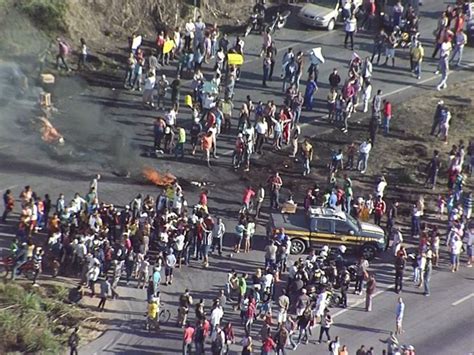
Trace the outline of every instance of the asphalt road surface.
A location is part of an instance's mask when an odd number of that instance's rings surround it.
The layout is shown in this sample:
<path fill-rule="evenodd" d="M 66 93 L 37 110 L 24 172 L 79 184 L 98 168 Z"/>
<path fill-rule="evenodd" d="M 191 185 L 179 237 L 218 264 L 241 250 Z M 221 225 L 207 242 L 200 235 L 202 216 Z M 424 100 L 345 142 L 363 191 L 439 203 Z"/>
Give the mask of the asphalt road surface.
<path fill-rule="evenodd" d="M 78 79 L 60 78 L 53 97 L 58 113 L 54 123 L 66 138 L 66 146 L 58 150 L 42 144 L 36 134 L 25 128 L 31 124 L 21 119 L 24 112 L 15 105 L 6 105 L 0 118 L 2 122 L 0 161 L 0 190 L 10 188 L 18 195 L 22 186 L 29 184 L 40 193 L 49 193 L 54 200 L 60 191 L 70 198 L 75 191 L 86 194 L 89 178 L 99 171 L 103 176 L 98 189 L 100 198 L 122 206 L 129 203 L 137 192 L 156 194 L 157 188 L 143 183 L 139 171 L 146 164 L 163 171 L 169 171 L 188 182 L 183 185 L 189 202 L 197 202 L 198 189 L 188 184 L 191 180 L 211 182 L 210 208 L 212 213 L 224 217 L 228 230 L 233 231 L 245 181 L 240 180 L 229 167 L 234 135 L 223 136 L 218 142 L 220 159 L 211 162 L 215 168 L 211 171 L 195 158 L 186 157 L 181 163 L 163 155 L 157 159 L 144 154 L 152 145 L 152 124 L 155 114 L 142 108 L 140 94 L 120 89 L 120 80 L 97 73 L 93 84 Z M 444 258 L 440 268 L 434 272 L 431 285 L 432 295 L 424 298 L 420 289 L 414 288 L 407 273 L 406 289 L 402 295 L 406 304 L 403 343 L 416 345 L 417 354 L 468 354 L 474 352 L 474 323 L 472 319 L 474 305 L 472 269 L 462 268 L 456 275 L 449 272 Z M 106 313 L 108 329 L 99 339 L 79 349 L 81 354 L 173 354 L 181 352 L 182 331 L 172 325 L 164 327 L 158 335 L 144 331 L 145 291 L 136 289 L 133 285 L 119 287 L 120 300 L 108 302 Z M 360 345 L 373 346 L 378 354 L 386 347 L 385 340 L 395 327 L 395 309 L 398 296 L 390 289 L 393 279 L 390 257 L 385 254 L 372 265 L 378 280 L 378 294 L 374 301 L 374 310 L 370 313 L 364 312 L 362 296 L 350 295 L 348 309 L 331 309 L 336 318 L 331 336 L 340 335 L 342 344 L 347 344 L 352 355 Z M 327 62 L 320 67 L 321 90 L 317 95 L 317 109 L 312 113 L 302 113 L 303 135 L 314 135 L 332 130 L 322 122 L 325 113 L 326 79 L 335 66 L 345 76 L 352 52 L 343 48 L 344 32 L 339 28 L 332 32 L 300 28 L 292 16 L 287 28 L 277 32 L 275 39 L 279 53 L 275 70 L 278 77 L 282 54 L 290 47 L 304 51 L 321 46 Z M 177 271 L 174 285 L 162 287 L 164 306 L 172 312 L 171 324 L 176 320 L 177 299 L 186 287 L 192 290 L 194 299 L 205 298 L 209 307 L 210 301 L 225 284 L 226 273 L 230 268 L 251 273 L 263 265 L 262 243 L 257 235 L 255 251 L 229 258 L 229 246 L 233 243 L 230 233 L 224 243 L 228 247 L 223 257 L 212 257 L 210 269 L 205 270 L 196 262 L 189 267 Z M 398 51 L 396 68 L 374 66 L 373 81 L 374 90 L 380 89 L 396 103 L 422 90 L 433 90 L 440 77 L 433 74 L 436 63 L 426 60 L 421 80 L 412 77 L 408 70 L 408 52 Z M 261 37 L 251 35 L 245 39 L 246 60 L 240 81 L 236 86 L 236 108 L 248 95 L 257 100 L 281 99 L 281 80 L 270 81 L 269 88 L 261 88 L 262 65 L 259 56 Z M 439 13 L 447 5 L 436 0 L 425 1 L 421 11 L 421 37 L 428 57 L 431 53 L 432 34 Z M 372 41 L 370 34 L 362 33 L 355 35 L 355 50 L 362 58 L 370 53 Z M 327 344 L 314 344 L 319 330 L 315 328 L 310 344 L 298 347 L 297 354 L 327 353 Z M 233 321 L 239 341 L 243 332 L 237 314 L 227 306 L 224 319 Z M 14 228 L 13 223 L 0 226 L 3 247 L 7 244 Z M 474 64 L 472 48 L 465 48 L 464 64 Z M 468 71 L 453 71 L 448 82 L 463 79 Z M 124 170 L 131 171 L 131 177 L 125 178 L 113 174 Z M 255 325 L 254 337 L 258 338 L 261 321 Z M 263 236 L 264 230 L 260 224 L 256 233 Z M 233 354 L 240 350 L 240 346 L 232 346 Z M 182 119 L 189 119 L 188 111 Z"/>

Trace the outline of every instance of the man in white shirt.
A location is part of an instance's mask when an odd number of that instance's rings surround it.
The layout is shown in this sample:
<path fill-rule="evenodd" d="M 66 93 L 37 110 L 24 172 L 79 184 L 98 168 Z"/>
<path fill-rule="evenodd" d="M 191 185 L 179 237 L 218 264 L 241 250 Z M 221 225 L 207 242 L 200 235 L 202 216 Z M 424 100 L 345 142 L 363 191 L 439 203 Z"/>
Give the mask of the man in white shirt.
<path fill-rule="evenodd" d="M 170 110 L 165 116 L 165 121 L 166 125 L 172 128 L 174 127 L 176 123 L 176 119 L 177 113 L 174 107 L 170 109 Z"/>
<path fill-rule="evenodd" d="M 216 327 L 216 326 L 220 325 L 220 323 L 224 314 L 224 312 L 221 306 L 218 301 L 215 301 L 215 305 L 211 312 L 210 320 L 213 332 Z"/>
<path fill-rule="evenodd" d="M 381 176 L 381 177 L 376 185 L 375 191 L 375 195 L 378 197 L 379 197 L 383 198 L 385 187 L 386 189 L 387 184 L 386 180 L 384 176 Z"/>
<path fill-rule="evenodd" d="M 461 239 L 458 235 L 454 235 L 450 242 L 451 265 L 451 271 L 454 272 L 458 271 L 459 265 L 460 254 L 463 246 Z"/>
<path fill-rule="evenodd" d="M 177 261 L 172 248 L 169 248 L 165 261 L 165 284 L 167 285 L 171 285 L 173 280 L 173 271 Z"/>
<path fill-rule="evenodd" d="M 370 153 L 372 146 L 370 139 L 369 139 L 365 141 L 359 146 L 359 149 L 358 170 L 363 174 L 365 173 L 368 166 L 369 153 Z"/>
<path fill-rule="evenodd" d="M 226 230 L 222 218 L 218 218 L 216 223 L 214 224 L 212 232 L 212 251 L 213 253 L 217 245 L 217 248 L 219 256 L 222 256 L 222 248 L 223 238 Z"/>
<path fill-rule="evenodd" d="M 184 45 L 185 49 L 189 49 L 191 48 L 191 44 L 194 37 L 195 30 L 195 26 L 193 20 L 192 21 L 191 17 L 185 25 L 185 30 Z"/>
<path fill-rule="evenodd" d="M 148 74 L 146 79 L 145 79 L 143 96 L 142 100 L 144 105 L 150 105 L 148 106 L 154 107 L 154 95 L 153 95 L 156 82 L 156 78 L 153 72 L 151 70 Z"/>
<path fill-rule="evenodd" d="M 257 135 L 256 140 L 256 145 L 255 149 L 258 154 L 262 154 L 262 147 L 266 137 L 268 130 L 268 123 L 267 123 L 265 118 L 263 117 L 256 122 L 255 129 Z"/>

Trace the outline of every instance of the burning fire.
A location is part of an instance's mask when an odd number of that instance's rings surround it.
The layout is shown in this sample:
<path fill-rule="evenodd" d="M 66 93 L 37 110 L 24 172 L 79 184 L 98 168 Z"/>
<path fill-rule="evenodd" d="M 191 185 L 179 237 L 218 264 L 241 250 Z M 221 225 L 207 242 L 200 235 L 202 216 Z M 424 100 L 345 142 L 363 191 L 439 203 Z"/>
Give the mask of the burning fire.
<path fill-rule="evenodd" d="M 165 186 L 173 184 L 176 180 L 177 180 L 175 176 L 169 173 L 167 173 L 163 175 L 154 169 L 150 167 L 144 167 L 142 171 L 143 176 L 149 181 L 158 186 Z"/>
<path fill-rule="evenodd" d="M 39 119 L 42 123 L 42 128 L 41 126 L 40 131 L 42 135 L 42 140 L 50 144 L 53 144 L 58 143 L 63 144 L 64 140 L 63 136 L 59 133 L 49 120 L 44 117 L 39 117 Z"/>

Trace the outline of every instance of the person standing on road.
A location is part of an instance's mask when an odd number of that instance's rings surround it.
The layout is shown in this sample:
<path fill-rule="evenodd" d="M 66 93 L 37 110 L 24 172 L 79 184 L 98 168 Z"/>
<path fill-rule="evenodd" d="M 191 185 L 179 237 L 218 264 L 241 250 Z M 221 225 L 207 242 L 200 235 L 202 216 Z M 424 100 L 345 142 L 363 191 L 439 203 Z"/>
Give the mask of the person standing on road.
<path fill-rule="evenodd" d="M 402 297 L 399 297 L 396 309 L 396 332 L 394 332 L 398 335 L 402 334 L 404 332 L 402 326 L 404 316 L 405 306 Z"/>
<path fill-rule="evenodd" d="M 388 63 L 389 58 L 391 58 L 393 68 L 395 65 L 395 48 L 397 41 L 394 31 L 386 38 L 385 42 L 386 50 L 385 52 L 386 58 L 384 63 L 385 67 Z"/>
<path fill-rule="evenodd" d="M 256 210 L 255 219 L 258 219 L 260 216 L 260 214 L 263 203 L 265 196 L 265 190 L 263 185 L 261 184 L 260 184 L 258 190 L 257 188 L 256 197 L 256 201 L 257 205 L 256 206 Z"/>
<path fill-rule="evenodd" d="M 433 253 L 431 249 L 427 251 L 426 256 L 426 260 L 423 272 L 423 276 L 424 296 L 429 296 L 430 294 L 430 284 L 432 269 L 432 265 Z"/>
<path fill-rule="evenodd" d="M 334 341 L 330 342 L 329 346 L 330 354 L 333 355 L 339 355 L 340 346 L 339 337 L 340 336 L 336 336 Z"/>
<path fill-rule="evenodd" d="M 449 59 L 451 48 L 451 43 L 447 40 L 441 44 L 441 46 L 440 57 L 438 67 L 441 74 L 441 79 L 436 88 L 439 91 L 447 88 L 447 83 L 449 71 Z M 435 72 L 438 73 L 438 71 Z"/>
<path fill-rule="evenodd" d="M 288 50 L 284 55 L 282 59 L 282 71 L 281 78 L 284 78 L 286 70 L 287 65 L 289 64 L 292 59 L 294 59 L 295 55 L 292 48 L 288 48 Z"/>
<path fill-rule="evenodd" d="M 213 134 L 212 132 L 208 132 L 201 135 L 201 148 L 203 152 L 201 159 L 205 159 L 208 167 L 211 168 L 210 160 L 210 156 L 213 143 Z"/>
<path fill-rule="evenodd" d="M 212 231 L 212 252 L 214 252 L 216 247 L 218 252 L 219 256 L 222 256 L 223 240 L 223 239 L 225 232 L 225 226 L 222 220 L 222 218 L 218 218 L 216 223 L 214 225 Z"/>
<path fill-rule="evenodd" d="M 106 301 L 109 295 L 111 288 L 108 277 L 107 277 L 101 282 L 100 289 L 100 301 L 98 305 L 98 311 L 103 312 L 105 307 Z"/>
<path fill-rule="evenodd" d="M 311 75 L 308 79 L 308 81 L 306 85 L 304 99 L 304 103 L 306 110 L 311 111 L 312 111 L 313 107 L 314 94 L 315 94 L 318 89 L 318 87 L 316 81 L 315 81 L 313 76 Z"/>
<path fill-rule="evenodd" d="M 392 118 L 392 105 L 390 101 L 388 100 L 383 100 L 383 104 L 384 106 L 383 111 L 383 115 L 384 123 L 383 121 L 384 130 L 384 134 L 386 137 L 389 133 L 391 120 Z"/>
<path fill-rule="evenodd" d="M 451 272 L 455 273 L 454 272 L 458 271 L 460 254 L 463 246 L 461 239 L 457 234 L 454 234 L 451 239 L 449 243 L 450 253 L 450 258 Z"/>
<path fill-rule="evenodd" d="M 331 342 L 331 338 L 329 332 L 330 328 L 333 323 L 333 321 L 332 317 L 328 308 L 324 309 L 324 314 L 321 320 L 321 325 L 318 343 L 321 343 L 323 335 L 326 334 L 327 340 L 327 342 Z"/>
<path fill-rule="evenodd" d="M 356 32 L 357 26 L 357 21 L 354 13 L 350 17 L 345 20 L 344 29 L 345 30 L 345 34 L 344 47 L 347 48 L 347 44 L 349 39 L 350 39 L 351 50 L 355 49 L 354 48 L 354 41 L 353 37 L 355 32 Z"/>
<path fill-rule="evenodd" d="M 263 87 L 267 87 L 267 80 L 271 79 L 270 78 L 270 73 L 272 62 L 271 52 L 269 52 L 267 51 L 265 56 L 263 60 L 263 72 L 262 85 Z"/>
<path fill-rule="evenodd" d="M 424 49 L 421 43 L 421 41 L 417 41 L 416 46 L 410 50 L 410 55 L 412 59 L 414 75 L 416 76 L 418 80 L 421 79 L 422 67 L 422 63 L 424 56 Z"/>
<path fill-rule="evenodd" d="M 372 92 L 372 85 L 370 80 L 366 80 L 363 82 L 362 93 L 363 107 L 363 111 L 364 113 L 368 112 L 369 103 L 371 98 Z"/>
<path fill-rule="evenodd" d="M 372 144 L 370 139 L 369 139 L 365 141 L 359 146 L 359 157 L 357 165 L 359 171 L 364 175 L 366 171 L 368 166 L 368 161 L 370 152 L 372 148 Z"/>
<path fill-rule="evenodd" d="M 2 217 L 2 222 L 6 222 L 6 221 L 8 214 L 12 212 L 14 207 L 14 198 L 12 193 L 10 189 L 7 189 L 4 194 L 3 197 L 4 207 L 4 211 Z"/>
<path fill-rule="evenodd" d="M 370 275 L 366 286 L 366 305 L 365 307 L 367 312 L 371 312 L 372 310 L 372 301 L 376 291 L 376 282 L 375 277 L 374 275 Z"/>
<path fill-rule="evenodd" d="M 191 354 L 192 348 L 193 339 L 195 331 L 194 327 L 191 326 L 190 322 L 186 322 L 186 323 L 183 335 L 183 355 L 187 355 Z"/>
<path fill-rule="evenodd" d="M 395 260 L 395 291 L 397 294 L 401 292 L 403 287 L 403 283 L 404 271 L 406 264 L 405 257 L 402 253 L 398 253 Z"/>
<path fill-rule="evenodd" d="M 303 176 L 309 175 L 311 171 L 311 167 L 310 166 L 311 162 L 313 159 L 313 147 L 309 141 L 308 139 L 305 139 L 302 145 L 303 166 L 304 170 L 303 171 Z"/>
<path fill-rule="evenodd" d="M 368 273 L 369 263 L 363 256 L 361 256 L 358 261 L 357 265 L 356 274 L 355 293 L 356 295 L 360 295 L 362 291 L 363 283 L 368 277 Z"/>
<path fill-rule="evenodd" d="M 329 82 L 331 89 L 335 89 L 337 90 L 341 81 L 341 78 L 339 74 L 338 73 L 337 68 L 334 68 L 332 73 L 329 76 Z"/>
<path fill-rule="evenodd" d="M 383 50 L 383 48 L 387 38 L 387 36 L 383 28 L 377 33 L 377 34 L 374 38 L 371 61 L 373 64 L 375 57 L 376 56 L 377 56 L 377 60 L 376 64 L 379 65 L 380 61 L 380 57 Z"/>
<path fill-rule="evenodd" d="M 455 34 L 455 46 L 449 63 L 453 62 L 457 54 L 458 57 L 455 66 L 459 67 L 460 65 L 461 67 L 461 63 L 464 47 L 467 42 L 467 37 L 461 28 L 461 30 Z"/>
<path fill-rule="evenodd" d="M 280 190 L 282 186 L 283 183 L 281 177 L 280 177 L 278 172 L 275 172 L 275 174 L 269 177 L 267 180 L 270 190 L 270 208 L 273 208 L 278 209 L 280 206 L 279 198 Z"/>

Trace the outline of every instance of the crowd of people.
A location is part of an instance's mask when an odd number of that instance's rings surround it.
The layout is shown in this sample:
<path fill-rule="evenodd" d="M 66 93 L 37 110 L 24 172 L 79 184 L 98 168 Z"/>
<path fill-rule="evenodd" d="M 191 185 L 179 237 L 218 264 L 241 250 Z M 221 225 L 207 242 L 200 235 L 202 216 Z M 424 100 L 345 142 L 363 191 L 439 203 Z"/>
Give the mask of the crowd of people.
<path fill-rule="evenodd" d="M 271 209 L 281 210 L 280 192 L 285 183 L 276 172 L 264 184 L 245 188 L 235 230 L 208 209 L 208 190 L 202 189 L 195 204 L 191 205 L 178 181 L 167 186 L 156 196 L 138 194 L 127 206 L 119 208 L 99 198 L 100 174 L 93 178 L 85 194 L 76 193 L 69 202 L 61 192 L 54 202 L 48 193 L 42 197 L 28 185 L 20 192 L 18 209 L 15 195 L 8 189 L 4 194 L 3 223 L 14 210 L 20 215 L 16 238 L 9 249 L 14 260 L 13 280 L 26 262 L 31 263 L 35 285 L 45 263 L 45 250 L 52 275 L 77 277 L 81 283 L 70 291 L 70 302 L 79 303 L 88 287 L 92 297 L 99 293 L 98 311 L 104 311 L 109 298 L 120 298 L 118 284 L 123 278 L 125 285 L 146 289 L 148 321 L 157 325 L 162 293 L 173 283 L 176 271 L 198 261 L 205 270 L 214 262 L 210 255 L 224 255 L 223 240 L 232 236 L 230 255 L 250 252 L 264 200 L 269 197 Z M 301 175 L 310 176 L 314 150 L 309 139 L 304 139 L 300 120 L 304 111 L 312 112 L 320 80 L 317 62 L 306 63 L 307 56 L 290 48 L 281 57 L 282 102 L 254 100 L 248 95 L 235 117 L 234 96 L 243 65 L 231 63 L 231 55 L 244 56 L 245 41 L 238 35 L 233 41 L 215 25 L 207 26 L 200 16 L 196 21 L 189 19 L 183 29 L 179 27 L 158 32 L 154 48 L 143 48 L 138 34 L 132 35 L 123 83 L 125 89 L 143 91 L 143 106 L 163 113 L 154 122 L 154 150 L 156 154 L 172 154 L 178 159 L 202 151 L 201 159 L 211 168 L 211 159 L 218 159 L 217 144 L 221 135 L 236 134 L 231 165 L 236 170 L 250 171 L 253 154 L 262 155 L 290 146 L 290 158 L 301 157 Z M 471 222 L 472 193 L 464 188 L 474 164 L 474 141 L 453 145 L 446 162 L 436 149 L 427 165 L 425 187 L 442 190 L 436 202 L 438 215 L 447 217 L 446 233 L 436 225 L 424 222 L 425 200 L 421 193 L 410 207 L 410 235 L 418 244 L 413 253 L 408 252 L 398 212 L 401 201 L 386 202 L 387 179 L 381 174 L 375 179 L 372 194 L 365 196 L 355 193 L 350 175 L 354 169 L 364 175 L 369 168 L 369 156 L 376 143 L 379 128 L 388 136 L 392 117 L 392 104 L 381 91 L 372 89 L 372 76 L 383 52 L 386 64 L 395 65 L 396 51 L 404 39 L 410 48 L 410 72 L 421 79 L 424 50 L 418 35 L 418 16 L 413 6 L 406 9 L 398 1 L 388 19 L 373 1 L 365 2 L 362 19 L 349 0 L 344 2 L 345 46 L 353 47 L 356 30 L 372 30 L 375 22 L 382 25 L 374 36 L 373 53 L 365 59 L 353 52 L 346 77 L 335 67 L 328 79 L 330 90 L 326 99 L 328 121 L 348 134 L 351 115 L 357 111 L 370 112 L 368 137 L 361 143 L 354 142 L 329 157 L 327 187 L 321 191 L 318 185 L 309 189 L 302 203 L 306 210 L 315 205 L 341 210 L 363 221 L 373 218 L 374 223 L 385 228 L 391 242 L 388 246 L 394 260 L 395 292 L 402 293 L 407 263 L 413 266 L 413 282 L 429 297 L 432 269 L 439 266 L 443 242 L 449 254 L 451 272 L 458 272 L 465 243 L 468 257 L 466 267 L 472 267 L 474 226 Z M 260 343 L 262 354 L 285 354 L 288 344 L 293 350 L 309 342 L 314 326 L 320 325 L 319 343 L 326 337 L 330 354 L 350 354 L 340 337 L 331 337 L 330 331 L 334 321 L 330 307 L 348 307 L 347 296 L 352 286 L 355 294 L 365 294 L 365 310 L 370 312 L 377 287 L 376 276 L 370 269 L 368 260 L 361 258 L 349 269 L 346 264 L 345 246 L 341 245 L 334 253 L 325 245 L 321 251 L 311 250 L 308 256 L 290 262 L 291 241 L 282 228 L 266 245 L 261 267 L 252 275 L 228 269 L 227 281 L 208 307 L 204 298 L 194 303 L 192 290 L 185 290 L 179 297 L 177 324 L 183 328 L 183 354 L 203 354 L 208 343 L 213 354 L 227 354 L 232 344 L 240 343 L 242 354 L 252 354 Z M 440 90 L 446 89 L 450 62 L 461 65 L 466 36 L 463 31 L 466 16 L 471 16 L 463 6 L 449 5 L 439 21 L 433 58 L 439 53 Z M 270 32 L 263 31 L 261 52 L 263 88 L 276 79 L 277 48 Z M 451 114 L 447 105 L 439 101 L 434 114 L 431 135 L 441 138 L 447 144 Z M 396 337 L 401 333 L 405 306 L 401 297 L 396 307 L 396 331 L 387 340 L 387 354 L 393 354 L 400 345 Z M 178 118 L 183 109 L 181 92 L 184 78 L 191 79 L 191 89 L 184 98 L 192 113 L 192 121 L 189 125 Z M 70 50 L 64 40 L 58 39 L 57 65 L 69 69 L 66 59 Z M 238 311 L 242 336 L 238 341 L 234 322 L 224 322 L 224 314 Z M 85 40 L 81 38 L 80 69 L 87 65 L 87 48 Z M 160 71 L 176 63 L 176 74 L 171 81 Z M 448 174 L 447 188 L 440 187 L 438 181 L 440 170 Z M 375 355 L 373 348 L 362 345 L 355 354 Z M 47 244 L 37 243 L 38 232 L 48 235 Z M 204 76 L 202 69 L 206 64 L 212 68 L 212 78 Z M 261 322 L 259 333 L 254 329 Z M 302 78 L 307 78 L 304 90 Z"/>

